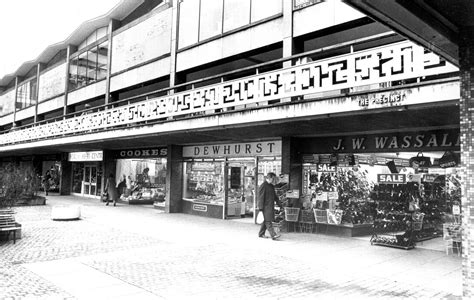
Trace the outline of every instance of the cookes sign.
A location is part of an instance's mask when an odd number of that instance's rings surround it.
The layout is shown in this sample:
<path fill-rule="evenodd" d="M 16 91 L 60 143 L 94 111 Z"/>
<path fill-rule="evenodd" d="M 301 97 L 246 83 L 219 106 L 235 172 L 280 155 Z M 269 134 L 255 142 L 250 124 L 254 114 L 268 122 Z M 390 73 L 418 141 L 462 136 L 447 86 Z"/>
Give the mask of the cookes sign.
<path fill-rule="evenodd" d="M 348 136 L 342 137 L 318 138 L 304 141 L 304 148 L 306 153 L 332 153 L 336 152 L 345 153 L 361 152 L 412 151 L 429 150 L 436 151 L 459 150 L 460 146 L 460 133 L 457 128 L 452 130 L 446 130 L 406 133 L 381 134 L 375 135 Z"/>

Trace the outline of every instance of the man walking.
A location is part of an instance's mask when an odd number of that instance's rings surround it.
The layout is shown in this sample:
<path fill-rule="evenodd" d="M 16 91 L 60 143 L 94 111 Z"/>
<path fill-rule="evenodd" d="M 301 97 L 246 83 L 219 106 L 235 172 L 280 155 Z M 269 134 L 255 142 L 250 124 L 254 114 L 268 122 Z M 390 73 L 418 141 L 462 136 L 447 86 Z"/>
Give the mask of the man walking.
<path fill-rule="evenodd" d="M 264 217 L 264 221 L 260 227 L 259 236 L 261 238 L 268 238 L 265 235 L 265 231 L 268 230 L 272 239 L 274 240 L 278 239 L 281 235 L 275 233 L 272 223 L 274 220 L 274 207 L 276 202 L 279 206 L 279 200 L 276 194 L 274 185 L 276 184 L 277 178 L 275 173 L 269 172 L 266 177 L 266 180 L 260 185 L 258 195 L 258 209 L 263 212 Z"/>

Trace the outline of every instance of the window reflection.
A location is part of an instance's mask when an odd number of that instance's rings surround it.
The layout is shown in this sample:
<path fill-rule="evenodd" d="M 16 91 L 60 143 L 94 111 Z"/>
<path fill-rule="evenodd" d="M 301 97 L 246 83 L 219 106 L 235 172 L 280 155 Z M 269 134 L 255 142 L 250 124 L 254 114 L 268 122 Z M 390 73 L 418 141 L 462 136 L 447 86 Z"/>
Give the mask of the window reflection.
<path fill-rule="evenodd" d="M 95 46 L 90 49 L 70 58 L 69 77 L 69 90 L 72 90 L 93 83 L 106 77 L 107 69 L 108 45 L 107 41 Z"/>

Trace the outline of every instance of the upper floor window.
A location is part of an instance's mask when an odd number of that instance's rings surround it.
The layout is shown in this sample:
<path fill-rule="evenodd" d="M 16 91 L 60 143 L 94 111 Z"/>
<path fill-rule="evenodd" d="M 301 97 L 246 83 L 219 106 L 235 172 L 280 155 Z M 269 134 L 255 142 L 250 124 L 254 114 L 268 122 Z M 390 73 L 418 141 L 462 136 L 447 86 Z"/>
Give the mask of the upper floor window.
<path fill-rule="evenodd" d="M 108 41 L 105 42 L 93 47 L 86 51 L 84 51 L 71 57 L 69 71 L 69 89 L 71 90 L 93 83 L 106 77 L 107 70 L 108 48 Z"/>
<path fill-rule="evenodd" d="M 86 39 L 80 44 L 78 48 L 79 50 L 85 48 L 89 45 L 91 45 L 94 43 L 107 35 L 108 27 L 106 26 L 96 30 L 91 34 L 89 35 L 87 39 Z"/>
<path fill-rule="evenodd" d="M 37 100 L 37 78 L 35 77 L 31 79 L 18 86 L 16 108 L 21 109 L 26 108 L 30 106 L 35 104 Z"/>

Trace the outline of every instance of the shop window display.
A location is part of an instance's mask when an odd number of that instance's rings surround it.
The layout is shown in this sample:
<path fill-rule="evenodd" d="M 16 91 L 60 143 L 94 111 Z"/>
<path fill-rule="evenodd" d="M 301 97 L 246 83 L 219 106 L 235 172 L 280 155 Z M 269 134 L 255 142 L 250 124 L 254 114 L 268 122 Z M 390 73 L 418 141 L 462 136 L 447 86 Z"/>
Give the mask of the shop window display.
<path fill-rule="evenodd" d="M 116 180 L 119 191 L 120 199 L 123 201 L 134 202 L 132 201 L 143 202 L 165 202 L 166 186 L 166 158 L 158 158 L 156 159 L 118 159 L 116 163 Z"/>
<path fill-rule="evenodd" d="M 208 203 L 212 204 L 223 205 L 224 197 L 224 161 L 217 161 L 207 162 L 184 162 L 185 173 L 184 176 L 183 195 L 186 200 L 191 200 L 195 202 Z"/>
<path fill-rule="evenodd" d="M 433 152 L 424 155 L 420 153 L 393 153 L 342 155 L 311 155 L 311 162 L 307 161 L 303 164 L 303 186 L 302 209 L 325 210 L 327 216 L 341 213 L 340 218 L 335 218 L 335 224 L 347 225 L 372 224 L 373 232 L 371 241 L 375 244 L 380 244 L 408 249 L 413 248 L 416 242 L 442 237 L 444 224 L 458 224 L 460 216 L 460 176 L 455 162 L 444 163 L 440 158 L 447 154 Z"/>

